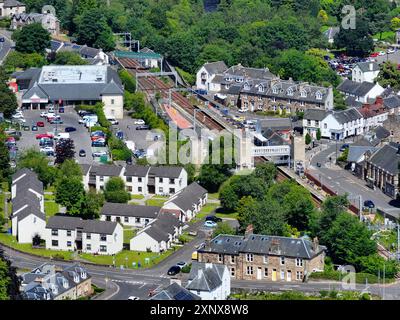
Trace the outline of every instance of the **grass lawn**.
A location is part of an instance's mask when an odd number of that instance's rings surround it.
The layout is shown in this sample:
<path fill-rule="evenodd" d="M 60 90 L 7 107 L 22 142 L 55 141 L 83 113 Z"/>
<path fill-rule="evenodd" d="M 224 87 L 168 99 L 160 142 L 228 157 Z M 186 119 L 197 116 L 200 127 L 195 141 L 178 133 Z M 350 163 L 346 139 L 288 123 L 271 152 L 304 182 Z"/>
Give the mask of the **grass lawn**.
<path fill-rule="evenodd" d="M 155 206 L 162 207 L 164 204 L 168 199 L 166 198 L 155 198 L 157 199 L 152 198 L 147 200 L 145 201 L 147 202 L 145 202 L 147 206 Z"/>
<path fill-rule="evenodd" d="M 219 199 L 219 193 L 217 192 L 215 193 L 209 193 L 208 195 L 208 199 L 212 199 L 217 200 Z"/>
<path fill-rule="evenodd" d="M 115 255 L 115 259 L 116 267 L 123 265 L 125 268 L 127 264 L 129 268 L 135 268 L 132 266 L 132 262 L 136 262 L 136 268 L 137 268 L 139 261 L 142 268 L 148 268 L 158 263 L 175 251 L 169 250 L 161 254 L 149 252 L 143 252 L 124 250 L 119 253 Z M 96 264 L 113 265 L 113 256 L 109 255 L 99 255 L 95 256 L 90 254 L 82 254 L 78 256 L 82 257 L 81 258 Z M 144 264 L 146 258 L 150 259 L 148 264 Z"/>
<path fill-rule="evenodd" d="M 46 215 L 46 218 L 48 218 L 55 215 L 55 214 L 59 212 L 59 205 L 57 203 L 48 201 L 45 201 L 44 206 L 45 211 Z"/>
<path fill-rule="evenodd" d="M 129 244 L 131 239 L 136 235 L 136 230 L 134 229 L 124 229 L 124 243 L 128 243 Z"/>
<path fill-rule="evenodd" d="M 140 200 L 144 198 L 144 196 L 140 194 L 138 195 L 131 195 L 131 199 L 139 199 Z"/>
<path fill-rule="evenodd" d="M 45 191 L 46 192 L 53 192 L 54 194 L 55 190 L 55 186 L 50 186 L 46 188 Z"/>
<path fill-rule="evenodd" d="M 31 244 L 19 244 L 16 240 L 16 238 L 11 235 L 4 233 L 0 233 L 0 242 L 18 250 L 29 253 L 45 257 L 53 257 L 57 255 L 59 257 L 63 257 L 65 261 L 66 260 L 72 260 L 73 258 L 73 252 L 65 251 L 61 251 L 42 249 L 34 249 Z"/>
<path fill-rule="evenodd" d="M 238 214 L 237 212 L 233 212 L 231 213 L 217 213 L 216 216 L 222 218 L 227 218 L 236 219 L 238 218 Z"/>
<path fill-rule="evenodd" d="M 44 200 L 50 201 L 54 201 L 55 199 L 55 195 L 53 194 L 44 194 Z"/>
<path fill-rule="evenodd" d="M 196 216 L 196 217 L 200 219 L 204 218 L 216 209 L 220 205 L 213 203 L 209 203 L 205 205 L 204 205 L 200 211 Z"/>

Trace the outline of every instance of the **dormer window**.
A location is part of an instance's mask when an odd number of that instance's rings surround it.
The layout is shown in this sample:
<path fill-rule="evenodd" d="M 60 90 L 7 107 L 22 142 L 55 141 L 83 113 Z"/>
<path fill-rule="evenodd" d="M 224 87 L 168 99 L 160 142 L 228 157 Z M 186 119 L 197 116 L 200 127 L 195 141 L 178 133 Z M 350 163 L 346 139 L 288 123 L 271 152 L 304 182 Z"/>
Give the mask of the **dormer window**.
<path fill-rule="evenodd" d="M 276 94 L 278 93 L 278 90 L 275 86 L 273 89 L 273 93 Z"/>
<path fill-rule="evenodd" d="M 238 83 L 243 82 L 243 78 L 236 78 L 236 82 L 240 82 Z"/>
<path fill-rule="evenodd" d="M 319 90 L 317 93 L 316 91 L 316 99 L 318 100 L 322 100 L 322 94 Z"/>
<path fill-rule="evenodd" d="M 290 87 L 287 91 L 287 95 L 292 96 L 293 95 L 293 91 Z"/>
<path fill-rule="evenodd" d="M 264 86 L 260 85 L 258 89 L 259 92 L 264 92 Z"/>
<path fill-rule="evenodd" d="M 307 97 L 307 94 L 305 90 L 301 90 L 300 95 L 301 93 L 301 97 Z"/>
<path fill-rule="evenodd" d="M 247 83 L 245 83 L 244 86 L 244 90 L 250 90 L 250 85 Z"/>

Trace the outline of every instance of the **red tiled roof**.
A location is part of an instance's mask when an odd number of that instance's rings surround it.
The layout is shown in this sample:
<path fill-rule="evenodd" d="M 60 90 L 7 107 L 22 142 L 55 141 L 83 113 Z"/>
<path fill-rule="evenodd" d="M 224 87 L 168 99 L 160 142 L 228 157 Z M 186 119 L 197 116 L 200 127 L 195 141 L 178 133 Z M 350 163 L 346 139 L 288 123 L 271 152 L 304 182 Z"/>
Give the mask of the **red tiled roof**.
<path fill-rule="evenodd" d="M 165 111 L 166 111 L 168 115 L 177 126 L 180 129 L 187 129 L 192 127 L 192 124 L 187 120 L 174 108 L 167 105 L 164 105 Z"/>

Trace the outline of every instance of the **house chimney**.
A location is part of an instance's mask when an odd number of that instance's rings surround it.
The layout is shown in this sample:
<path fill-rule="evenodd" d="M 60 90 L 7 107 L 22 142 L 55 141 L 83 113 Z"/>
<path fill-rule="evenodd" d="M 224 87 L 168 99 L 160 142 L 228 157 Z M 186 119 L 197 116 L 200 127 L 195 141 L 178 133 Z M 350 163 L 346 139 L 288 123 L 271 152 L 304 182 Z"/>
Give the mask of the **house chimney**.
<path fill-rule="evenodd" d="M 313 242 L 312 247 L 314 251 L 317 251 L 319 247 L 319 242 L 318 237 L 315 237 L 313 240 Z"/>
<path fill-rule="evenodd" d="M 383 105 L 383 98 L 380 96 L 379 95 L 376 99 L 375 104 L 378 105 Z"/>
<path fill-rule="evenodd" d="M 249 225 L 248 225 L 245 231 L 245 237 L 249 236 L 249 235 L 253 234 L 254 228 L 252 224 L 251 224 Z"/>

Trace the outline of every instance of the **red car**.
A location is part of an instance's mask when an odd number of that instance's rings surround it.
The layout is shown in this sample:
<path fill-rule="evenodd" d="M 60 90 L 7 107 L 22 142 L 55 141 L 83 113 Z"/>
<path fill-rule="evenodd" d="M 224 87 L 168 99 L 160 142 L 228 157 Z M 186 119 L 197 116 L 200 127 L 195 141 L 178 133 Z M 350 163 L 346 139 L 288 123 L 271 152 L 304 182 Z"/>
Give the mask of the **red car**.
<path fill-rule="evenodd" d="M 45 125 L 46 124 L 42 121 L 38 121 L 40 122 L 37 122 L 36 126 L 37 124 L 37 127 L 44 127 Z"/>
<path fill-rule="evenodd" d="M 53 135 L 45 133 L 41 133 L 43 134 L 38 134 L 36 135 L 36 139 L 48 138 L 51 139 L 53 138 Z"/>
<path fill-rule="evenodd" d="M 91 141 L 96 141 L 100 139 L 105 140 L 105 137 L 101 136 L 92 136 L 91 139 Z"/>
<path fill-rule="evenodd" d="M 379 56 L 379 52 L 375 52 L 371 54 L 370 57 L 378 57 Z"/>

